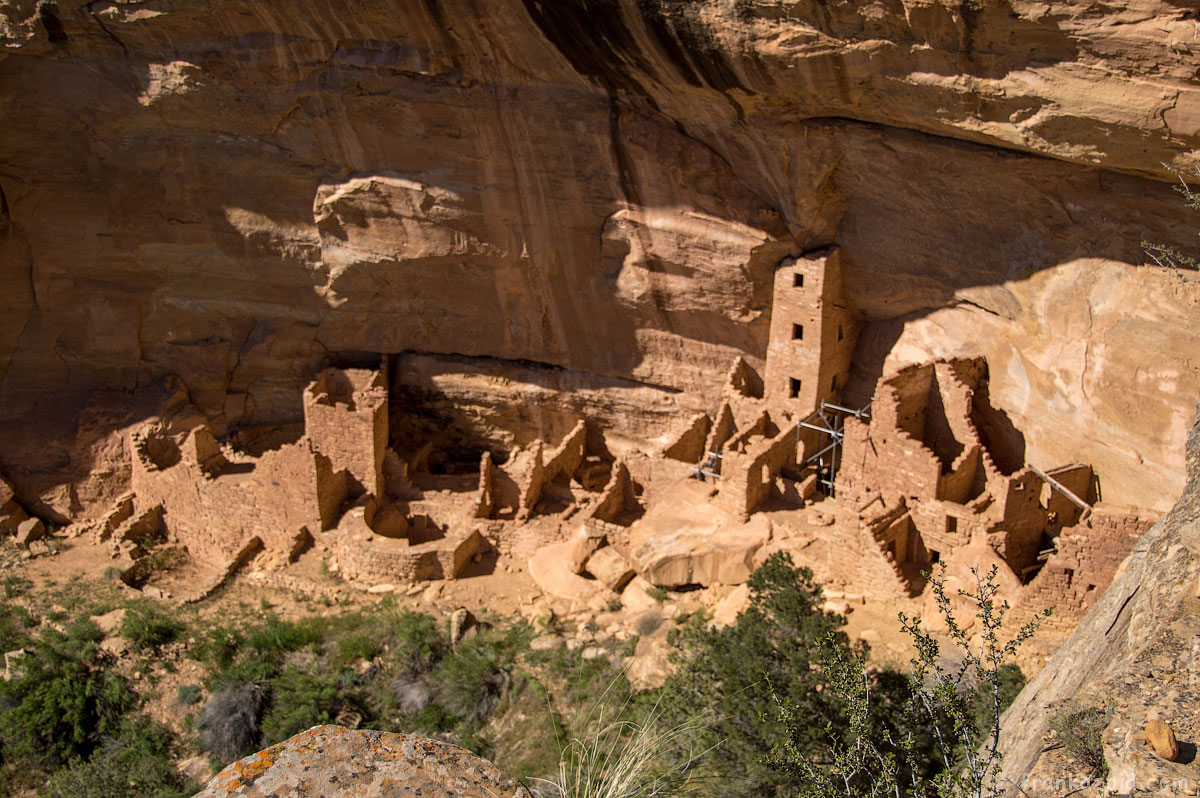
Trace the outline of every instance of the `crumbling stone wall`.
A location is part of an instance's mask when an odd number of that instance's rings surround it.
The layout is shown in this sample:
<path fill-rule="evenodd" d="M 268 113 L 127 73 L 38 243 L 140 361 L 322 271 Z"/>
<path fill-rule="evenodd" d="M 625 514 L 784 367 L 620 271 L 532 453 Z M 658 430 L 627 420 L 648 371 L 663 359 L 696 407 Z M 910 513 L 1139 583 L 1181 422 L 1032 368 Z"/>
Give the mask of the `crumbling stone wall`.
<path fill-rule="evenodd" d="M 493 483 L 495 467 L 490 452 L 486 450 L 481 457 L 479 480 L 479 494 L 476 501 L 475 518 L 490 519 L 495 508 L 495 502 L 493 494 Z"/>
<path fill-rule="evenodd" d="M 1023 589 L 1020 599 L 1021 620 L 1052 607 L 1055 613 L 1045 623 L 1064 631 L 1073 628 L 1094 604 L 1116 575 L 1117 570 L 1136 544 L 1157 519 L 1157 514 L 1132 507 L 1116 507 L 1102 504 L 1096 504 L 1088 517 L 1077 525 L 1062 530 L 1058 535 L 1056 549 L 1034 579 Z"/>
<path fill-rule="evenodd" d="M 737 433 L 737 427 L 732 407 L 727 403 L 723 403 L 719 409 L 716 418 L 711 427 L 705 445 L 705 452 L 720 452 L 728 440 Z"/>
<path fill-rule="evenodd" d="M 895 425 L 894 393 L 886 390 L 877 393 L 870 424 L 851 418 L 846 418 L 842 462 L 836 478 L 838 494 L 852 501 L 866 499 L 873 493 L 882 493 L 889 504 L 894 504 L 901 496 L 913 500 L 936 500 L 941 465 L 935 455 L 905 431 Z"/>
<path fill-rule="evenodd" d="M 382 495 L 384 491 L 383 463 L 388 444 L 388 415 L 386 382 L 383 374 L 373 369 L 324 369 L 303 393 L 303 400 L 306 434 L 316 449 L 328 458 L 334 471 L 345 470 L 364 493 Z"/>
<path fill-rule="evenodd" d="M 591 519 L 615 524 L 622 520 L 626 513 L 639 508 L 628 467 L 623 461 L 617 461 L 613 468 L 611 477 L 590 514 Z"/>
<path fill-rule="evenodd" d="M 724 453 L 717 503 L 744 520 L 768 498 L 775 480 L 783 468 L 796 465 L 797 442 L 795 429 L 789 426 L 772 438 L 760 439 L 744 447 L 730 447 Z"/>
<path fill-rule="evenodd" d="M 676 435 L 662 450 L 664 456 L 692 464 L 699 462 L 706 451 L 705 447 L 708 436 L 713 424 L 712 419 L 705 413 L 693 415 L 681 432 Z"/>
<path fill-rule="evenodd" d="M 963 503 L 977 495 L 976 486 L 982 487 L 983 481 L 980 477 L 982 447 L 976 443 L 972 443 L 961 451 L 961 453 L 947 472 L 939 476 L 936 495 L 939 500 Z"/>
<path fill-rule="evenodd" d="M 216 564 L 224 563 L 242 549 L 249 538 L 260 537 L 267 549 L 290 553 L 296 538 L 304 528 L 319 528 L 321 517 L 316 488 L 316 459 L 307 441 L 266 452 L 254 462 L 225 464 L 213 471 L 211 458 L 203 465 L 195 461 L 196 451 L 208 452 L 205 443 L 212 433 L 199 427 L 180 448 L 180 461 L 161 470 L 145 452 L 154 447 L 133 445 L 132 484 L 138 506 L 161 505 L 164 509 L 163 522 L 194 557 Z"/>

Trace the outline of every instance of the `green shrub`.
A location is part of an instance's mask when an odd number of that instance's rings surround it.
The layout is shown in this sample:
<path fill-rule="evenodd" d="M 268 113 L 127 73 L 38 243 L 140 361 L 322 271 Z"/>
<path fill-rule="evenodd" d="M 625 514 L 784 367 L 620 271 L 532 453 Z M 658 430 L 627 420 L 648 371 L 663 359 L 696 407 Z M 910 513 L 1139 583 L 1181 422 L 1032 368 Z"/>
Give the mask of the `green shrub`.
<path fill-rule="evenodd" d="M 17 604 L 7 601 L 0 601 L 0 651 L 9 651 L 26 646 L 30 641 L 29 631 L 37 625 L 37 621 L 26 608 Z"/>
<path fill-rule="evenodd" d="M 169 753 L 171 738 L 168 730 L 143 718 L 124 724 L 118 737 L 105 740 L 88 759 L 78 759 L 53 774 L 38 794 L 47 798 L 183 798 L 195 792 L 197 786 L 188 784 L 175 768 Z"/>
<path fill-rule="evenodd" d="M 332 722 L 346 702 L 338 679 L 331 675 L 310 673 L 294 666 L 288 666 L 271 684 L 270 708 L 262 719 L 262 745 L 272 745 L 313 726 Z"/>
<path fill-rule="evenodd" d="M 200 701 L 202 694 L 202 689 L 199 685 L 193 684 L 184 684 L 177 688 L 176 698 L 177 702 L 183 705 L 188 706 L 194 705 Z"/>
<path fill-rule="evenodd" d="M 827 722 L 842 722 L 842 704 L 833 696 L 825 673 L 820 667 L 830 648 L 849 657 L 850 641 L 839 629 L 845 622 L 842 617 L 822 611 L 822 595 L 809 570 L 795 567 L 787 553 L 776 553 L 749 577 L 750 604 L 732 626 L 714 630 L 699 613 L 670 635 L 679 669 L 663 696 L 663 715 L 669 726 L 680 726 L 698 720 L 706 726 L 706 746 L 714 746 L 705 763 L 715 794 L 771 795 L 784 788 L 796 788 L 796 780 L 789 774 L 760 761 L 788 731 L 775 711 L 776 699 L 771 688 L 807 722 L 796 729 L 795 744 L 813 751 Z"/>
<path fill-rule="evenodd" d="M 996 567 L 986 575 L 975 573 L 976 586 L 958 594 L 974 603 L 977 639 L 969 638 L 953 613 L 944 587 L 944 568 L 928 582 L 947 630 L 951 648 L 945 653 L 940 642 L 922 628 L 919 620 L 898 616 L 916 651 L 908 678 L 907 701 L 897 702 L 886 694 L 881 713 L 880 698 L 862 655 L 830 651 L 819 666 L 832 689 L 845 704 L 845 720 L 824 723 L 823 740 L 812 741 L 813 719 L 787 699 L 778 702 L 787 734 L 773 752 L 770 762 L 795 780 L 797 793 L 804 798 L 863 798 L 880 795 L 976 798 L 998 794 L 1000 773 L 999 718 L 1023 681 L 1019 670 L 1002 665 L 1035 632 L 1040 618 L 1022 627 L 1014 639 L 1002 643 L 998 635 L 1009 605 L 996 601 Z"/>
<path fill-rule="evenodd" d="M 220 672 L 231 666 L 244 641 L 243 636 L 225 626 L 216 626 L 203 632 L 189 650 L 188 655 L 204 664 L 212 671 Z"/>
<path fill-rule="evenodd" d="M 145 651 L 158 651 L 163 646 L 175 641 L 186 629 L 184 624 L 153 604 L 145 602 L 140 602 L 128 607 L 121 625 L 121 634 L 131 640 L 138 649 Z"/>
<path fill-rule="evenodd" d="M 87 757 L 103 737 L 116 735 L 122 716 L 136 706 L 136 697 L 123 679 L 106 669 L 107 662 L 98 645 L 103 635 L 95 624 L 86 620 L 75 623 L 64 633 L 50 629 L 43 634 L 24 663 L 24 673 L 20 678 L 0 683 L 0 736 L 6 759 L 17 759 L 45 766 L 54 766 L 75 758 Z"/>
<path fill-rule="evenodd" d="M 397 675 L 416 677 L 428 672 L 445 656 L 450 649 L 448 637 L 437 622 L 428 615 L 407 611 L 400 613 L 389 631 L 389 638 L 393 641 L 391 656 Z"/>
<path fill-rule="evenodd" d="M 488 645 L 475 643 L 477 639 L 459 645 L 449 656 L 442 660 L 429 677 L 434 687 L 434 699 L 438 705 L 457 718 L 470 723 L 478 723 L 485 719 L 497 705 L 510 680 L 509 674 L 501 665 L 494 651 Z"/>
<path fill-rule="evenodd" d="M 1089 771 L 1097 778 L 1102 780 L 1107 777 L 1108 770 L 1103 751 L 1102 734 L 1108 723 L 1107 713 L 1103 710 L 1092 707 L 1060 709 L 1051 718 L 1050 725 L 1057 741 L 1064 749 L 1069 757 L 1081 767 Z"/>
<path fill-rule="evenodd" d="M 322 637 L 319 626 L 323 623 L 322 619 L 316 618 L 297 623 L 282 620 L 271 614 L 262 625 L 251 631 L 246 641 L 247 645 L 261 657 L 277 662 L 284 653 L 295 651 L 319 643 Z"/>

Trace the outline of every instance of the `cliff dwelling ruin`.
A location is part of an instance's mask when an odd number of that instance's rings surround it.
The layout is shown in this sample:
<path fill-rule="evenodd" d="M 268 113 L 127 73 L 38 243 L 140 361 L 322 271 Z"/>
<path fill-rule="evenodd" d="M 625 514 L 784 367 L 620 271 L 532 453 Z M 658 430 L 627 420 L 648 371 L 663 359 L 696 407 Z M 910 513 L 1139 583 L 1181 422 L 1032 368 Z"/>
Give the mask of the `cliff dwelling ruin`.
<path fill-rule="evenodd" d="M 1028 463 L 1024 436 L 990 400 L 988 365 L 983 358 L 950 358 L 901 367 L 858 391 L 853 357 L 861 330 L 845 301 L 839 252 L 824 250 L 783 258 L 775 268 L 768 342 L 761 369 L 740 357 L 731 362 L 717 404 L 706 412 L 680 414 L 655 438 L 634 442 L 584 414 L 548 407 L 535 395 L 529 405 L 482 408 L 480 395 L 463 404 L 461 386 L 420 353 L 356 357 L 360 363 L 321 368 L 302 393 L 303 421 L 218 431 L 174 377 L 153 420 L 125 429 L 130 488 L 105 513 L 71 527 L 94 535 L 128 563 L 123 579 L 151 595 L 167 596 L 144 564 L 149 553 L 166 547 L 184 552 L 210 575 L 181 599 L 201 599 L 253 558 L 256 570 L 280 573 L 313 545 L 326 552 L 328 566 L 355 588 L 376 591 L 488 572 L 498 558 L 524 565 L 545 595 L 572 608 L 645 607 L 651 587 L 679 590 L 741 584 L 770 553 L 783 549 L 815 573 L 830 595 L 901 605 L 924 600 L 925 575 L 940 562 L 952 579 L 967 579 L 971 569 L 998 568 L 1004 597 L 1024 616 L 1055 607 L 1054 628 L 1067 633 L 1097 598 L 1156 513 L 1103 501 L 1101 480 L 1087 463 Z M 470 365 L 489 384 L 521 388 L 483 362 Z M 25 514 L 10 500 L 5 523 L 16 529 Z"/>

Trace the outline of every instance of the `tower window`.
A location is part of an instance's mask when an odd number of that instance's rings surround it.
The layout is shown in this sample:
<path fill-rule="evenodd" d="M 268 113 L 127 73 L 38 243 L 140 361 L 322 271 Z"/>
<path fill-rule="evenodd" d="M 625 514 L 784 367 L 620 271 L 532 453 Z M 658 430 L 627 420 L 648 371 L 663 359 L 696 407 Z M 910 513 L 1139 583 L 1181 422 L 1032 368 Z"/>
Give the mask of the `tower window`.
<path fill-rule="evenodd" d="M 803 325 L 793 323 L 792 328 L 792 340 L 803 340 Z"/>
<path fill-rule="evenodd" d="M 844 331 L 843 327 L 840 323 L 837 328 L 837 341 L 841 342 L 844 338 Z"/>
<path fill-rule="evenodd" d="M 796 378 L 790 378 L 790 398 L 798 398 L 801 391 L 801 380 Z"/>
<path fill-rule="evenodd" d="M 793 283 L 794 287 L 798 288 L 802 288 L 804 285 L 804 274 L 799 272 L 793 273 Z"/>
<path fill-rule="evenodd" d="M 951 534 L 956 533 L 958 528 L 958 518 L 951 516 L 947 516 L 945 520 L 945 527 L 946 533 Z"/>

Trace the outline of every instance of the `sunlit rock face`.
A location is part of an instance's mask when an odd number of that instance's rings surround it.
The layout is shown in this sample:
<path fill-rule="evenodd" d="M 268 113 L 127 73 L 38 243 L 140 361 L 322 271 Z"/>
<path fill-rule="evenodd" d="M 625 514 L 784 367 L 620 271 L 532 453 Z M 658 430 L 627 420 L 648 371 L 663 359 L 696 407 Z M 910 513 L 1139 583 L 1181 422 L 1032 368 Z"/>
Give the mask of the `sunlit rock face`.
<path fill-rule="evenodd" d="M 98 472 L 115 486 L 123 479 L 107 430 L 137 419 L 142 407 L 124 396 L 176 374 L 217 429 L 299 420 L 301 390 L 323 363 L 416 352 L 455 400 L 496 403 L 479 382 L 494 372 L 500 395 L 535 384 L 537 401 L 560 406 L 571 392 L 615 434 L 634 441 L 662 436 L 668 423 L 713 408 L 735 357 L 761 368 L 770 326 L 772 272 L 785 257 L 836 243 L 841 248 L 847 302 L 864 327 L 856 362 L 860 387 L 901 366 L 933 357 L 986 355 L 993 399 L 1025 431 L 1030 462 L 1084 459 L 1095 465 L 1108 500 L 1166 508 L 1182 488 L 1182 444 L 1199 384 L 1198 288 L 1145 263 L 1141 240 L 1193 245 L 1195 229 L 1161 165 L 1194 165 L 1200 126 L 1194 11 L 1176 3 L 1139 0 L 1091 8 L 1063 2 L 845 2 L 534 0 L 323 3 L 167 0 L 153 5 L 12 0 L 0 4 L 0 100 L 6 110 L 0 153 L 0 468 L 22 495 L 73 512 L 87 509 Z"/>

